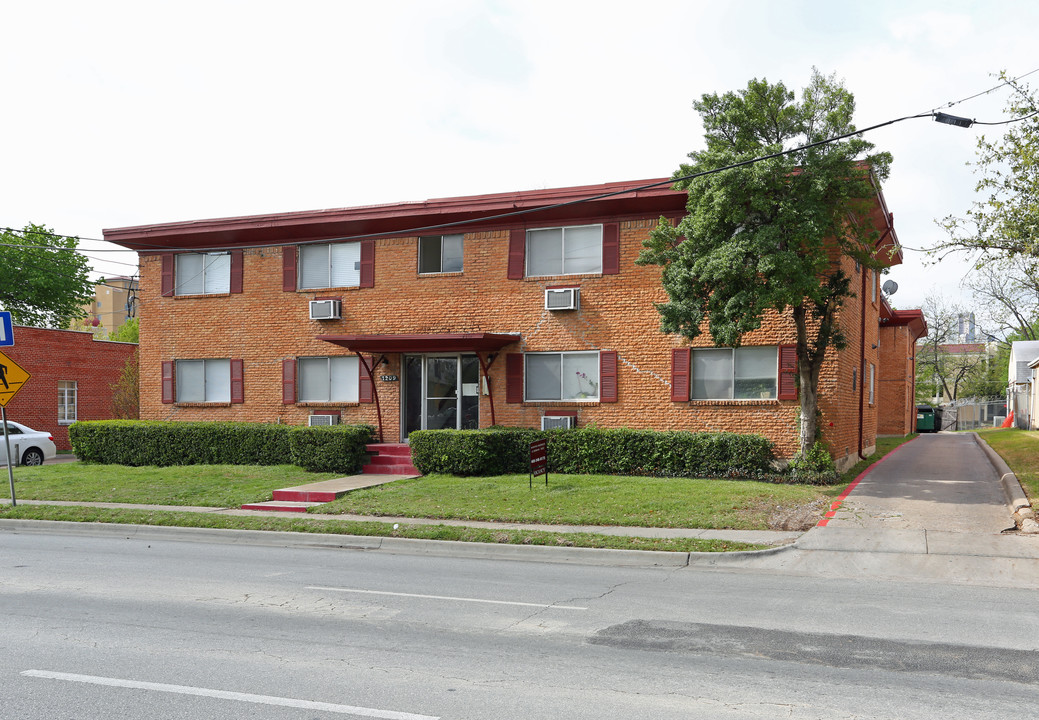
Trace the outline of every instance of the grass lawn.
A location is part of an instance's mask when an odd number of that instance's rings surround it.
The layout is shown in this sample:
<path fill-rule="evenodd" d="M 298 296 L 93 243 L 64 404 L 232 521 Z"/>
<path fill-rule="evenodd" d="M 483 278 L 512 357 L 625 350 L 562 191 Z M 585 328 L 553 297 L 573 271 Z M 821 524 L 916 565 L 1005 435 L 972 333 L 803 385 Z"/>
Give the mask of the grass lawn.
<path fill-rule="evenodd" d="M 50 500 L 228 507 L 269 499 L 273 490 L 335 478 L 336 474 L 308 472 L 294 465 L 266 466 L 202 465 L 163 467 L 134 467 L 86 464 L 78 462 L 14 468 L 16 499 Z M 0 484 L 0 498 L 10 498 L 9 480 L 5 476 Z"/>
<path fill-rule="evenodd" d="M 1039 510 L 1039 432 L 1016 429 L 1002 429 L 988 428 L 977 431 L 980 437 L 992 447 L 1006 462 L 1017 476 L 1034 509 Z"/>
<path fill-rule="evenodd" d="M 841 483 L 826 487 L 785 485 L 748 481 L 602 476 L 550 476 L 547 488 L 543 479 L 530 488 L 526 474 L 473 479 L 436 475 L 356 491 L 308 516 L 246 517 L 181 512 L 22 505 L 0 508 L 0 517 L 312 532 L 504 543 L 691 551 L 728 551 L 755 547 L 726 541 L 651 539 L 605 535 L 463 528 L 440 525 L 394 525 L 376 520 L 379 515 L 563 524 L 704 528 L 769 529 L 771 518 L 809 507 L 822 508 L 868 465 L 910 438 L 888 438 L 879 440 L 877 454 L 846 472 Z M 334 475 L 307 472 L 295 466 L 229 466 L 129 467 L 73 463 L 14 469 L 18 499 L 230 507 L 271 498 L 271 490 L 330 479 Z M 372 515 L 372 522 L 353 522 L 334 516 L 345 513 Z M 7 482 L 1 482 L 0 497 L 8 497 Z"/>

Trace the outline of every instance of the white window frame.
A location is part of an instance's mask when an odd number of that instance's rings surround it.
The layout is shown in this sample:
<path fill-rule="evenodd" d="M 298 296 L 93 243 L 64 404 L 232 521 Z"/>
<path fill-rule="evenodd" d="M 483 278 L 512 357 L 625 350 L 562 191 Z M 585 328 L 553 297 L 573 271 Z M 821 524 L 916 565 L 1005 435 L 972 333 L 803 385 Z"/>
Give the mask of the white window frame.
<path fill-rule="evenodd" d="M 597 402 L 600 398 L 601 386 L 600 351 L 564 351 L 560 352 L 536 352 L 524 354 L 524 402 L 547 402 L 558 401 L 575 402 L 586 401 Z M 560 357 L 559 374 L 560 378 L 559 397 L 530 397 L 529 393 L 532 385 L 529 379 L 530 365 L 529 361 L 531 357 L 548 358 L 552 356 Z M 579 392 L 564 396 L 565 383 L 564 378 L 570 371 L 567 367 L 566 359 L 578 356 L 595 357 L 594 365 L 595 379 L 585 378 L 576 382 L 579 388 L 587 386 L 583 396 Z"/>
<path fill-rule="evenodd" d="M 297 358 L 297 403 L 359 403 L 360 382 L 359 377 L 359 362 L 357 356 L 307 356 Z M 327 383 L 326 392 L 309 394 L 305 374 L 312 372 L 306 368 L 317 367 L 321 360 L 325 361 L 324 378 Z M 343 382 L 336 384 L 337 378 Z"/>
<path fill-rule="evenodd" d="M 230 293 L 231 257 L 229 252 L 212 252 L 210 253 L 180 253 L 175 256 L 175 295 L 218 295 Z M 184 278 L 186 271 L 182 270 L 182 261 L 191 258 L 202 258 L 202 270 L 193 273 L 191 277 Z M 201 278 L 201 291 L 188 291 L 184 289 L 185 283 Z M 215 267 L 218 257 L 227 259 L 223 267 Z"/>
<path fill-rule="evenodd" d="M 332 242 L 312 245 L 301 245 L 298 250 L 297 269 L 297 290 L 316 290 L 340 287 L 360 287 L 361 242 Z M 326 254 L 323 267 L 327 270 L 325 281 L 320 284 L 305 284 L 304 262 L 309 258 L 315 258 L 309 261 L 321 264 L 320 253 L 322 249 Z M 337 260 L 333 255 L 337 252 L 349 253 L 350 257 Z M 349 262 L 353 262 L 353 268 L 348 267 Z M 336 281 L 344 278 L 343 282 Z"/>
<path fill-rule="evenodd" d="M 602 224 L 563 226 L 540 228 L 533 228 L 526 231 L 526 235 L 524 252 L 525 272 L 525 277 L 547 277 L 573 275 L 601 274 L 603 266 L 603 253 L 602 244 L 604 229 Z M 599 233 L 599 241 L 598 268 L 589 270 L 568 271 L 566 255 L 566 238 L 568 231 L 584 230 L 590 228 L 597 228 Z M 531 246 L 531 233 L 550 231 L 560 230 L 561 255 L 560 272 L 538 273 L 532 273 L 530 268 Z"/>
<path fill-rule="evenodd" d="M 63 381 L 58 381 L 58 425 L 69 425 L 77 421 L 78 409 L 78 381 Z"/>
<path fill-rule="evenodd" d="M 869 392 L 868 401 L 869 405 L 873 405 L 875 400 L 875 366 L 872 362 L 870 364 Z"/>
<path fill-rule="evenodd" d="M 708 400 L 777 400 L 779 375 L 778 360 L 778 346 L 766 345 L 764 346 L 744 346 L 736 348 L 716 348 L 712 347 L 692 348 L 690 368 L 690 399 L 699 401 Z M 771 391 L 768 397 L 761 397 L 759 392 L 758 396 L 737 397 L 736 390 L 736 384 L 739 379 L 736 375 L 736 353 L 741 351 L 758 350 L 763 348 L 774 350 L 775 354 L 775 362 L 773 370 Z M 729 393 L 727 397 L 698 397 L 695 393 L 697 379 L 695 370 L 696 366 L 696 357 L 698 352 L 707 352 L 719 356 L 728 353 L 729 357 Z"/>
<path fill-rule="evenodd" d="M 212 358 L 208 359 L 176 359 L 175 374 L 175 402 L 180 403 L 208 403 L 229 404 L 231 400 L 231 360 L 226 358 Z M 184 398 L 182 382 L 186 379 L 187 373 L 183 371 L 187 365 L 200 363 L 202 367 L 202 399 Z M 224 381 L 226 376 L 226 388 Z"/>
<path fill-rule="evenodd" d="M 464 272 L 464 234 L 458 234 L 442 235 L 420 236 L 418 243 L 418 274 L 427 275 Z M 459 252 L 457 268 L 444 269 L 444 247 L 446 242 L 457 243 Z M 433 244 L 425 241 L 437 240 L 437 270 L 423 270 L 424 248 L 429 247 Z M 432 258 L 425 258 L 431 261 Z"/>

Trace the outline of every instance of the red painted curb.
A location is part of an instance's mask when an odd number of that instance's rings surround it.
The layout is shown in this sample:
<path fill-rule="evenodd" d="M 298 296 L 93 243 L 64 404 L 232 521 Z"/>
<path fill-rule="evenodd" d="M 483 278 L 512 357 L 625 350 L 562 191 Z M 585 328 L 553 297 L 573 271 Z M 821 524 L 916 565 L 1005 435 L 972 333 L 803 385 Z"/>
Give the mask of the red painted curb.
<path fill-rule="evenodd" d="M 829 520 L 835 517 L 837 511 L 843 502 L 859 483 L 864 478 L 878 466 L 908 445 L 917 440 L 922 436 L 918 435 L 917 437 L 900 445 L 882 458 L 865 469 L 860 475 L 856 477 L 835 501 L 831 504 L 829 512 L 825 513 L 823 519 L 818 522 L 816 527 L 824 527 L 828 525 Z"/>

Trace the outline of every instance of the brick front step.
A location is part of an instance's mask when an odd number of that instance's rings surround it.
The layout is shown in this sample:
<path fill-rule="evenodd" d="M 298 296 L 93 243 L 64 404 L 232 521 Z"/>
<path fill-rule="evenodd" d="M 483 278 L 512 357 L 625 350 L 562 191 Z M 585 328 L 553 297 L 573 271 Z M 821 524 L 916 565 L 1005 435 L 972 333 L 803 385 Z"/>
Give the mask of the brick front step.
<path fill-rule="evenodd" d="M 411 463 L 411 450 L 409 445 L 404 443 L 375 443 L 365 446 L 371 456 L 362 469 L 363 474 L 388 474 L 421 475 L 420 471 Z"/>
<path fill-rule="evenodd" d="M 285 501 L 318 504 L 331 502 L 346 494 L 349 491 L 345 490 L 336 492 L 328 491 L 313 491 L 293 489 L 287 489 L 273 490 L 272 497 L 274 501 Z"/>
<path fill-rule="evenodd" d="M 253 503 L 241 505 L 241 508 L 247 510 L 260 510 L 284 512 L 290 512 L 305 513 L 308 508 L 323 504 L 319 502 L 302 502 L 280 501 L 269 501 L 265 502 Z"/>

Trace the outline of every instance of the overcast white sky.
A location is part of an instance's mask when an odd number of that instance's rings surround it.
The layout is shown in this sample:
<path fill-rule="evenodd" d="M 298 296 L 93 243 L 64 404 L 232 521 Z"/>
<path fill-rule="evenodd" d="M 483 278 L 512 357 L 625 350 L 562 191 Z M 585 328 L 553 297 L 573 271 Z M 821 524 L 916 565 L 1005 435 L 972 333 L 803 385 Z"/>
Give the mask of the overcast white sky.
<path fill-rule="evenodd" d="M 993 87 L 1000 69 L 1017 76 L 1038 68 L 1039 2 L 883 1 L 845 3 L 817 0 L 676 1 L 460 0 L 373 2 L 354 0 L 181 0 L 175 3 L 112 0 L 68 1 L 7 2 L 0 11 L 3 169 L 0 175 L 0 227 L 45 224 L 60 233 L 100 239 L 102 228 L 205 218 L 337 207 L 668 176 L 703 139 L 692 101 L 705 93 L 740 89 L 754 76 L 802 88 L 814 67 L 842 78 L 856 97 L 858 128 L 933 109 Z M 918 118 L 872 132 L 867 137 L 896 160 L 884 189 L 902 244 L 925 249 L 942 237 L 934 219 L 965 212 L 973 198 L 975 143 L 983 128 L 960 129 Z M 967 263 L 948 260 L 926 267 L 922 253 L 906 250 L 906 262 L 889 276 L 901 285 L 892 303 L 901 308 L 917 307 L 935 289 L 956 297 Z M 947 110 L 980 120 L 1002 120 L 1007 88 Z M 132 266 L 94 261 L 100 274 L 131 274 Z M 95 256 L 133 263 L 133 253 Z"/>

